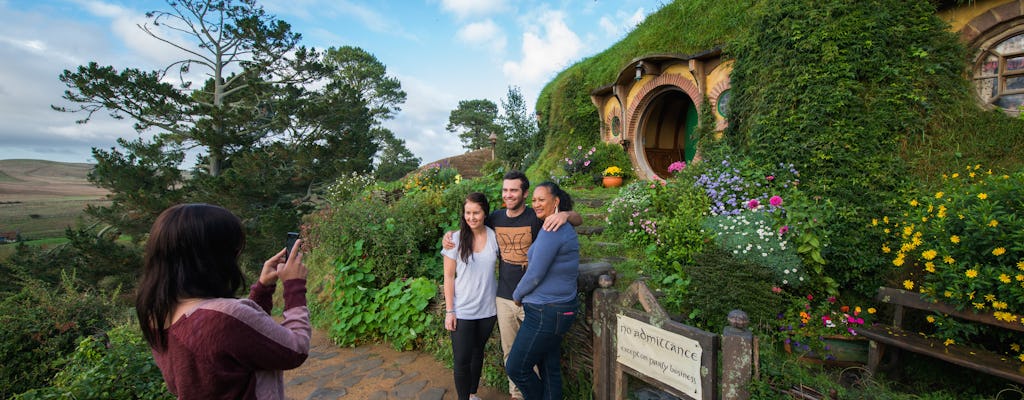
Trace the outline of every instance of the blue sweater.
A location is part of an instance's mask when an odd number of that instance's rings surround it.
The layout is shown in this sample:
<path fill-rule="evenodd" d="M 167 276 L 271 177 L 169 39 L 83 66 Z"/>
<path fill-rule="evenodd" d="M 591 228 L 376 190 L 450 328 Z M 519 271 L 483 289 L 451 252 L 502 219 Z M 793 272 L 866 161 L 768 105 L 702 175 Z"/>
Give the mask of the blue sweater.
<path fill-rule="evenodd" d="M 564 224 L 556 232 L 541 230 L 537 238 L 530 247 L 527 254 L 528 258 L 527 271 L 513 293 L 513 299 L 524 303 L 539 304 L 565 303 L 576 299 L 577 293 L 577 279 L 579 271 L 579 244 L 577 235 L 573 227 L 569 224 Z"/>

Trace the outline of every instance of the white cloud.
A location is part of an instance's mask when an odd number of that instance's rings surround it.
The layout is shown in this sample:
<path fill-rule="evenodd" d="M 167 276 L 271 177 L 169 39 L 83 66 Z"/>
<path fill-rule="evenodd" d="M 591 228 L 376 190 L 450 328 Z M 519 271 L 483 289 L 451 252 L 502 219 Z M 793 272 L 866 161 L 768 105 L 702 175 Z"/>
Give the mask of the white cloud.
<path fill-rule="evenodd" d="M 491 52 L 495 54 L 500 54 L 504 52 L 507 44 L 507 39 L 504 32 L 501 29 L 493 20 L 489 19 L 483 21 L 469 24 L 461 28 L 456 34 L 457 39 L 471 45 L 487 48 Z"/>
<path fill-rule="evenodd" d="M 514 84 L 524 86 L 533 86 L 538 85 L 557 71 L 561 70 L 572 60 L 578 59 L 584 47 L 582 42 L 577 34 L 571 30 L 565 22 L 565 13 L 558 11 L 544 11 L 538 19 L 539 25 L 526 27 L 523 34 L 522 51 L 522 58 L 518 61 L 511 61 L 505 62 L 502 69 L 505 76 Z"/>
<path fill-rule="evenodd" d="M 459 100 L 450 90 L 438 87 L 431 83 L 412 76 L 397 74 L 407 95 L 407 100 L 403 107 L 403 111 L 393 120 L 387 121 L 384 125 L 398 137 L 406 140 L 406 147 L 421 159 L 421 163 L 424 164 L 448 157 L 464 153 L 461 143 L 456 135 L 447 131 L 445 127 L 451 110 L 455 109 Z"/>
<path fill-rule="evenodd" d="M 454 14 L 457 18 L 462 19 L 470 17 L 493 15 L 510 9 L 505 0 L 441 0 L 441 6 L 444 11 Z"/>
<path fill-rule="evenodd" d="M 599 25 L 607 36 L 613 38 L 620 38 L 629 32 L 639 24 L 646 18 L 646 14 L 644 8 L 639 8 L 631 14 L 620 11 L 613 17 L 607 16 L 600 17 Z"/>

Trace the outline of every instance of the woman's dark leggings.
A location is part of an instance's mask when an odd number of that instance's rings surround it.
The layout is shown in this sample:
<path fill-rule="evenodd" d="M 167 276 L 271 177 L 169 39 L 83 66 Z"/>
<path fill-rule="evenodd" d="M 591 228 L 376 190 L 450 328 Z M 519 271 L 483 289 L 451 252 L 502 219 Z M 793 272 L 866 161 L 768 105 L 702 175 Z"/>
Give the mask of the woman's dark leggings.
<path fill-rule="evenodd" d="M 488 318 L 472 320 L 457 319 L 456 330 L 450 333 L 452 342 L 454 381 L 459 400 L 467 400 L 470 394 L 477 393 L 482 372 L 485 345 L 491 335 L 497 319 L 493 316 Z"/>

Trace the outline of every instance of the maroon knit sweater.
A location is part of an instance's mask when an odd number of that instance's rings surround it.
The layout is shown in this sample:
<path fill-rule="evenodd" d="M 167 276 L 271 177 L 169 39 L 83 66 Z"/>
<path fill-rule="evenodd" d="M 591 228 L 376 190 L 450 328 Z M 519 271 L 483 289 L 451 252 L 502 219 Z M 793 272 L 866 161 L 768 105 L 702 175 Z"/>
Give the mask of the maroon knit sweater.
<path fill-rule="evenodd" d="M 302 279 L 284 281 L 284 322 L 278 323 L 269 314 L 272 307 L 272 297 L 276 286 L 264 286 L 258 282 L 251 286 L 249 299 L 233 299 L 221 298 L 202 301 L 192 310 L 187 312 L 167 330 L 167 348 L 164 352 L 153 351 L 155 360 L 162 373 L 170 391 L 180 399 L 284 399 L 283 370 L 296 368 L 306 360 L 310 346 L 311 329 L 306 301 L 306 281 Z"/>

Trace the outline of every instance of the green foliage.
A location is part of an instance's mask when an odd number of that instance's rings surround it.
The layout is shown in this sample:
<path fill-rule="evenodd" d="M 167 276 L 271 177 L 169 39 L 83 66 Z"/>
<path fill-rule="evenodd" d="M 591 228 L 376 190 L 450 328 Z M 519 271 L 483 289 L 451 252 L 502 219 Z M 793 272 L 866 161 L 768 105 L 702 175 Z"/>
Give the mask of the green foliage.
<path fill-rule="evenodd" d="M 655 215 L 651 208 L 652 202 L 656 192 L 649 182 L 639 181 L 634 181 L 621 188 L 618 195 L 608 205 L 606 221 L 608 225 L 605 233 L 624 242 L 623 244 L 642 248 L 655 243 L 658 239 L 656 223 L 653 219 Z"/>
<path fill-rule="evenodd" d="M 33 389 L 12 398 L 18 400 L 70 399 L 174 399 L 167 388 L 160 371 L 153 360 L 150 349 L 138 330 L 137 323 L 118 325 L 104 334 L 94 335 L 82 339 L 73 353 L 56 363 L 63 367 L 53 379 L 52 386 L 40 389 Z"/>
<path fill-rule="evenodd" d="M 515 86 L 510 86 L 505 99 L 501 100 L 502 115 L 498 117 L 498 123 L 501 128 L 495 146 L 496 158 L 501 160 L 512 168 L 521 170 L 535 160 L 541 144 L 535 117 L 528 112 L 526 103 L 519 88 Z"/>
<path fill-rule="evenodd" d="M 773 271 L 775 277 L 772 281 L 774 285 L 800 289 L 810 283 L 810 275 L 803 269 L 795 248 L 790 244 L 786 235 L 772 226 L 773 221 L 768 212 L 756 212 L 752 211 L 733 215 L 724 215 L 712 216 L 705 221 L 705 229 L 713 232 L 716 245 L 723 250 L 731 252 L 735 258 L 747 263 L 758 265 Z"/>
<path fill-rule="evenodd" d="M 80 338 L 104 332 L 111 326 L 110 320 L 118 316 L 121 309 L 112 299 L 117 295 L 108 295 L 83 288 L 73 274 L 63 274 L 58 288 L 40 282 L 26 283 L 19 292 L 3 298 L 0 305 L 6 312 L 0 314 L 0 359 L 4 360 L 5 367 L 0 370 L 0 398 L 8 398 L 14 394 L 49 385 L 58 369 L 57 360 L 73 352 Z"/>
<path fill-rule="evenodd" d="M 435 319 L 432 314 L 424 312 L 437 292 L 437 286 L 431 280 L 422 277 L 401 281 L 397 280 L 390 283 L 375 294 L 374 301 L 378 306 L 376 322 L 384 337 L 394 348 L 401 350 L 410 350 L 416 347 L 417 342 L 428 328 L 434 325 Z"/>
<path fill-rule="evenodd" d="M 381 129 L 383 136 L 382 145 L 379 155 L 379 162 L 374 172 L 375 179 L 386 181 L 393 181 L 401 178 L 410 172 L 415 170 L 419 166 L 421 159 L 413 154 L 405 145 L 404 139 L 396 138 L 392 132 Z"/>
<path fill-rule="evenodd" d="M 24 282 L 31 284 L 44 284 L 54 287 L 60 284 L 63 271 L 75 271 L 76 277 L 94 288 L 105 290 L 116 290 L 121 287 L 132 287 L 142 264 L 141 248 L 133 243 L 119 240 L 120 235 L 112 229 L 97 230 L 95 226 L 88 228 L 66 228 L 64 242 L 51 247 L 31 246 L 22 242 L 17 245 L 16 251 L 4 265 L 0 267 L 0 292 L 17 292 Z"/>
<path fill-rule="evenodd" d="M 490 146 L 489 135 L 499 132 L 499 126 L 497 122 L 498 114 L 498 107 L 494 102 L 485 99 L 461 100 L 456 109 L 451 111 L 446 129 L 450 132 L 457 133 L 465 148 L 471 150 L 481 149 Z"/>
<path fill-rule="evenodd" d="M 769 269 L 757 264 L 752 264 L 738 259 L 731 254 L 717 249 L 710 249 L 695 257 L 695 264 L 687 270 L 690 292 L 684 303 L 684 310 L 688 310 L 695 324 L 707 330 L 718 331 L 727 324 L 726 317 L 731 310 L 740 309 L 748 314 L 752 325 L 769 323 L 775 319 L 777 313 L 785 307 L 781 296 L 772 296 L 771 290 L 775 274 Z"/>
<path fill-rule="evenodd" d="M 433 324 L 434 317 L 424 312 L 437 292 L 436 286 L 430 279 L 422 278 L 393 280 L 379 290 L 374 288 L 378 276 L 373 273 L 377 260 L 367 257 L 363 250 L 364 241 L 360 239 L 352 244 L 345 255 L 338 257 L 331 269 L 326 271 L 314 268 L 311 278 L 319 292 L 311 306 L 313 322 L 319 326 L 325 326 L 332 340 L 340 346 L 350 346 L 374 339 L 388 340 L 396 349 L 409 350 L 414 348 L 424 331 Z"/>

